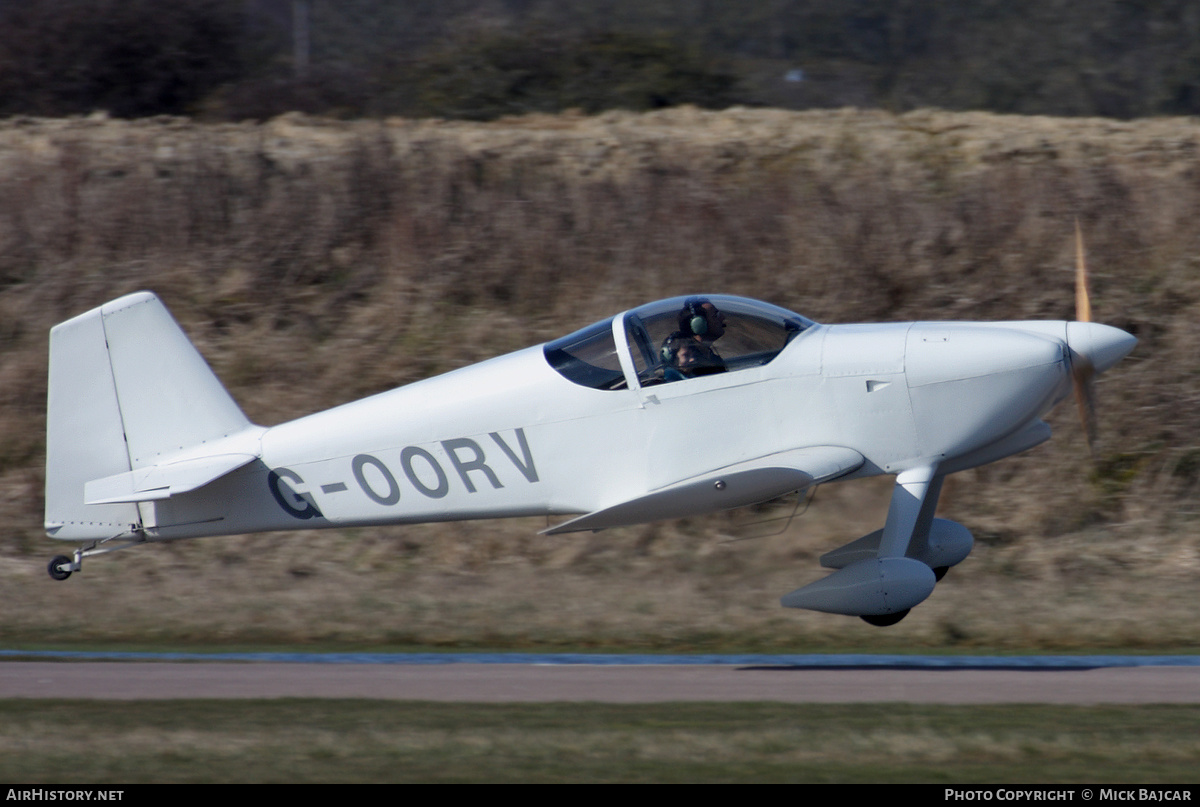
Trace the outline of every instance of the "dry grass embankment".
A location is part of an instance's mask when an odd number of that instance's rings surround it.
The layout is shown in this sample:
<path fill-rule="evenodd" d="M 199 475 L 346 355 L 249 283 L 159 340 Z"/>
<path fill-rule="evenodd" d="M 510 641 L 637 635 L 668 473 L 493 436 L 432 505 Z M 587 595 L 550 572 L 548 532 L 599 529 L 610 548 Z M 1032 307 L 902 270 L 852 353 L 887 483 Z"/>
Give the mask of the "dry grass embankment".
<path fill-rule="evenodd" d="M 0 540 L 1 634 L 11 641 L 45 639 L 388 642 L 803 647 L 820 644 L 1188 647 L 1200 636 L 1197 614 L 1200 355 L 1200 123 L 1181 119 L 1118 122 L 939 113 L 676 111 L 533 118 L 483 124 L 402 121 L 339 123 L 288 116 L 262 125 L 200 125 L 184 120 L 9 120 L 0 126 L 0 509 L 8 533 Z M 150 548 L 99 560 L 66 584 L 51 584 L 43 565 L 57 547 L 40 533 L 46 338 L 49 326 L 120 294 L 148 287 L 162 296 L 252 419 L 267 425 L 543 340 L 645 300 L 696 290 L 718 290 L 763 298 L 828 322 L 861 320 L 1063 318 L 1072 316 L 1071 231 L 1078 216 L 1088 240 L 1097 318 L 1138 334 L 1139 349 L 1099 384 L 1102 437 L 1092 464 L 1070 406 L 1054 413 L 1055 440 L 1025 456 L 951 479 L 940 511 L 975 531 L 978 549 L 907 622 L 882 633 L 848 619 L 780 610 L 777 596 L 820 576 L 816 555 L 882 524 L 887 486 L 869 483 L 823 488 L 811 510 L 781 535 L 730 543 L 757 514 L 654 525 L 584 537 L 536 538 L 540 523 L 512 522 L 253 536 Z"/>

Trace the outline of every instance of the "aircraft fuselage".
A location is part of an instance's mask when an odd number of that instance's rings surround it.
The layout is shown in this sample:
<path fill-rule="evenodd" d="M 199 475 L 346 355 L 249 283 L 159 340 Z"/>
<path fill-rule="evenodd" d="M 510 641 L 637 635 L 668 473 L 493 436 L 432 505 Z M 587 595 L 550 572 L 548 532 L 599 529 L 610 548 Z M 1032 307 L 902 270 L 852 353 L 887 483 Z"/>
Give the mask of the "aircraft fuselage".
<path fill-rule="evenodd" d="M 675 383 L 618 390 L 594 390 L 570 383 L 550 367 L 538 346 L 264 430 L 258 437 L 261 459 L 197 491 L 149 505 L 155 511 L 146 526 L 152 537 L 162 539 L 221 533 L 482 518 L 583 513 L 725 466 L 799 446 L 834 445 L 858 450 L 866 462 L 846 478 L 898 472 L 923 463 L 953 463 L 1032 427 L 1070 389 L 1062 342 L 1003 324 L 905 323 L 815 326 L 797 337 L 770 364 Z M 1049 435 L 1039 430 L 1035 444 Z"/>

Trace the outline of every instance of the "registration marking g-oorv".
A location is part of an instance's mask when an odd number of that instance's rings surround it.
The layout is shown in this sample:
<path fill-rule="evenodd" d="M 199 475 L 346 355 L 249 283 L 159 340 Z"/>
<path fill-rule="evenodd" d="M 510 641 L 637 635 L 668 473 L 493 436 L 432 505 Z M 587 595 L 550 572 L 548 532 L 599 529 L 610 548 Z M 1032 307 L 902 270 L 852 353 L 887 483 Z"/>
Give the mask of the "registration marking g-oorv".
<path fill-rule="evenodd" d="M 431 499 L 441 499 L 451 492 L 451 479 L 433 451 L 421 446 L 412 445 L 402 448 L 391 466 L 378 456 L 362 453 L 351 458 L 348 470 L 359 491 L 376 504 L 391 507 L 400 503 L 403 488 L 393 468 L 399 467 L 401 476 L 412 490 Z M 505 487 L 481 445 L 471 437 L 442 440 L 437 444 L 468 494 L 478 492 L 477 484 L 489 483 L 494 490 Z M 271 470 L 267 477 L 267 484 L 274 499 L 289 516 L 302 520 L 323 516 L 316 498 L 303 477 L 291 468 L 279 467 Z M 528 484 L 537 483 L 539 479 L 533 455 L 523 428 L 516 428 L 514 432 L 516 451 L 499 432 L 490 432 L 489 436 L 508 461 Z M 334 494 L 350 490 L 345 481 L 320 484 L 321 494 Z"/>

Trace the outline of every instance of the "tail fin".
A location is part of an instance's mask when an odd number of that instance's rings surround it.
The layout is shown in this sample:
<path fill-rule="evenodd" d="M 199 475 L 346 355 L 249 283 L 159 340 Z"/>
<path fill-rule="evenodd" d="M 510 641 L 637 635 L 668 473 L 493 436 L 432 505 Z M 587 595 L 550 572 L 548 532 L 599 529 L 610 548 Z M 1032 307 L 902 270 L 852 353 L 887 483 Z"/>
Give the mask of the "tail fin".
<path fill-rule="evenodd" d="M 51 330 L 47 422 L 47 448 L 45 524 L 48 534 L 61 539 L 107 538 L 141 527 L 141 516 L 137 502 L 85 505 L 84 487 L 88 482 L 153 466 L 183 449 L 192 448 L 246 429 L 252 426 L 158 298 L 149 292 L 125 296 L 56 326 Z"/>

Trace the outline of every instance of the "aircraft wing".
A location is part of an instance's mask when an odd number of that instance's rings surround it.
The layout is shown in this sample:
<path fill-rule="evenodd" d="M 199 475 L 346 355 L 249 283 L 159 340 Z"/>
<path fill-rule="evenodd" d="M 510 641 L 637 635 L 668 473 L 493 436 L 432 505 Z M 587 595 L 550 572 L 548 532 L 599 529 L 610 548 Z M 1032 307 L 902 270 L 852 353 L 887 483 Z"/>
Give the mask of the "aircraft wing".
<path fill-rule="evenodd" d="M 852 449 L 833 446 L 818 446 L 780 452 L 721 468 L 575 518 L 543 531 L 551 535 L 577 531 L 598 530 L 659 520 L 696 515 L 758 503 L 840 477 L 859 468 L 864 462 L 863 455 Z"/>

